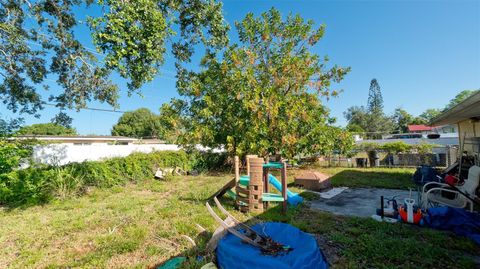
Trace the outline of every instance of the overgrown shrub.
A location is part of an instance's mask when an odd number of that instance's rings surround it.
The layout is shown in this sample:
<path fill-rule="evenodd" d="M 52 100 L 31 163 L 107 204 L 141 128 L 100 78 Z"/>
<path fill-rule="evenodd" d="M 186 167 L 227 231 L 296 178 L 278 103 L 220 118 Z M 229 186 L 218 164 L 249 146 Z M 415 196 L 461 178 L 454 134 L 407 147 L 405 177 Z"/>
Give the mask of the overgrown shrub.
<path fill-rule="evenodd" d="M 191 169 L 199 172 L 212 171 L 220 171 L 224 170 L 229 167 L 227 163 L 228 157 L 227 153 L 201 152 L 197 151 L 190 154 L 191 165 Z"/>
<path fill-rule="evenodd" d="M 398 141 L 396 142 L 391 142 L 383 144 L 380 148 L 382 150 L 392 154 L 396 154 L 404 152 L 409 152 L 413 147 L 414 146 L 410 145 L 403 141 Z"/>
<path fill-rule="evenodd" d="M 75 170 L 70 165 L 66 167 L 58 167 L 52 170 L 52 175 L 48 183 L 49 184 L 48 188 L 51 193 L 53 197 L 64 198 L 76 195 L 82 192 L 85 186 L 84 183 L 84 176 L 80 174 L 75 173 Z"/>
<path fill-rule="evenodd" d="M 0 174 L 0 204 L 12 203 L 15 204 L 37 204 L 48 200 L 53 197 L 50 184 L 54 170 L 41 168 L 42 169 L 28 168 L 23 170 L 19 170 L 5 174 Z"/>
<path fill-rule="evenodd" d="M 147 178 L 152 178 L 157 168 L 172 167 L 179 167 L 185 170 L 189 170 L 195 165 L 199 166 L 199 163 L 193 164 L 189 156 L 183 151 L 160 151 L 148 154 L 140 153 L 135 153 L 123 158 L 114 158 L 103 161 L 89 161 L 81 163 L 75 163 L 60 167 L 56 166 L 46 167 L 32 167 L 0 175 L 0 204 L 9 204 L 14 205 L 43 203 L 55 198 L 63 198 L 82 193 L 87 186 L 109 187 L 124 184 L 128 182 L 135 182 Z M 217 160 L 213 155 L 202 160 L 201 162 L 203 167 L 208 167 L 210 161 Z M 198 161 L 199 157 L 194 159 Z"/>
<path fill-rule="evenodd" d="M 4 138 L 0 138 L 0 174 L 8 173 L 16 169 L 20 166 L 22 162 L 31 157 L 32 152 L 32 148 L 34 144 L 31 140 L 8 140 Z"/>

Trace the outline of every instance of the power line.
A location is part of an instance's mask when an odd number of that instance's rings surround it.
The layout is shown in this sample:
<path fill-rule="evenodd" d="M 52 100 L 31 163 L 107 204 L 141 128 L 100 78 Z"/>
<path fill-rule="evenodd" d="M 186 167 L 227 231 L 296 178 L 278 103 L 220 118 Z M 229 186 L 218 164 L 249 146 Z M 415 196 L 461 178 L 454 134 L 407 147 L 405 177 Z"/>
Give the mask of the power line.
<path fill-rule="evenodd" d="M 120 113 L 122 114 L 126 112 L 127 111 L 115 110 L 107 109 L 95 108 L 87 107 L 83 107 L 78 109 L 83 110 L 100 111 L 105 112 Z M 56 104 L 48 103 L 44 103 L 44 105 L 49 106 L 57 107 L 57 105 Z"/>

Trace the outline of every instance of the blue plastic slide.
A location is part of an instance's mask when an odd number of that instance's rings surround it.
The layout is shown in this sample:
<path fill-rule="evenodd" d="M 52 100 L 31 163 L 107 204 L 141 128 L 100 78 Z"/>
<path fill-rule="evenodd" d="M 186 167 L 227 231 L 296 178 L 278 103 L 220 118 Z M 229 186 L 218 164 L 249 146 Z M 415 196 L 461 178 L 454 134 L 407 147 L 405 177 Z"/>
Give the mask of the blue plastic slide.
<path fill-rule="evenodd" d="M 287 189 L 287 198 L 288 198 L 287 202 L 290 204 L 295 206 L 302 202 L 303 202 L 303 197 L 300 196 L 296 193 L 292 192 Z M 281 182 L 279 182 L 276 178 L 276 177 L 271 174 L 269 174 L 269 183 L 273 185 L 278 191 L 282 192 L 282 187 Z"/>

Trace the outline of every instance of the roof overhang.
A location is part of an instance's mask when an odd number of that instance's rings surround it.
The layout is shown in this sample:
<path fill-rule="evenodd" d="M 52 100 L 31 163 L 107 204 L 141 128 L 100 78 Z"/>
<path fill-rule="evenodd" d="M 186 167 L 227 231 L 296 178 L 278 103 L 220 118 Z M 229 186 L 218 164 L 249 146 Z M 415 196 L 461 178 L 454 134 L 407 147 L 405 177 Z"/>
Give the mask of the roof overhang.
<path fill-rule="evenodd" d="M 455 106 L 444 112 L 435 118 L 429 123 L 432 125 L 442 125 L 451 124 L 470 119 L 475 118 L 480 118 L 480 90 L 474 94 Z"/>

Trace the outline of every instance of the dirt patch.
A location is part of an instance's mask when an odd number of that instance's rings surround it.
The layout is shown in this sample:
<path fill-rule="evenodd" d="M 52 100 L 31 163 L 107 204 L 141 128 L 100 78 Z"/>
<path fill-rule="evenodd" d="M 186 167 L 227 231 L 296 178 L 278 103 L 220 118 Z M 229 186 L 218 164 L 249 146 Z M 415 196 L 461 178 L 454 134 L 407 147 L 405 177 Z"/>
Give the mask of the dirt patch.
<path fill-rule="evenodd" d="M 341 253 L 344 247 L 340 244 L 332 241 L 327 238 L 326 235 L 315 235 L 316 240 L 329 265 L 332 265 L 338 262 L 341 258 Z"/>

